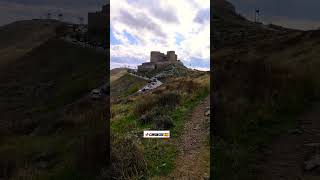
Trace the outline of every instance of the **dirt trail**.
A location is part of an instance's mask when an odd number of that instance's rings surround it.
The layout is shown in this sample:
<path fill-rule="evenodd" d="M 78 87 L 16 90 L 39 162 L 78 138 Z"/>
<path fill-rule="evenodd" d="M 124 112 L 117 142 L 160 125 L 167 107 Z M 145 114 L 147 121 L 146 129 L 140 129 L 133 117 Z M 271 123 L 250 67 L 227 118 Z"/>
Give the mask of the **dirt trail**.
<path fill-rule="evenodd" d="M 268 149 L 264 152 L 266 157 L 258 168 L 259 174 L 257 179 L 262 180 L 320 180 L 320 157 L 320 135 L 320 103 L 314 104 L 313 108 L 307 112 L 303 113 L 299 120 L 299 128 L 282 135 L 270 145 Z"/>
<path fill-rule="evenodd" d="M 210 132 L 209 125 L 209 118 L 211 117 L 205 115 L 209 109 L 210 105 L 210 97 L 208 97 L 195 108 L 190 116 L 190 119 L 186 122 L 185 127 L 183 133 L 176 143 L 179 151 L 179 153 L 175 162 L 176 166 L 175 170 L 170 174 L 168 179 L 190 180 L 199 179 L 199 180 L 209 177 L 210 158 L 209 141 L 209 136 Z"/>

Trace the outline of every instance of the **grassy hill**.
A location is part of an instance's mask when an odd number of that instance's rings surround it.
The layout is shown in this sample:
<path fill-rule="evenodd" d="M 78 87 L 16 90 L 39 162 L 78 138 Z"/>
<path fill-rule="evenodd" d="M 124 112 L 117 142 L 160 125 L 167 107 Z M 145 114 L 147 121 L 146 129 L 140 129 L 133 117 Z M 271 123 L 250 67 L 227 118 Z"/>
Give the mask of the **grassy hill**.
<path fill-rule="evenodd" d="M 179 137 L 184 126 L 187 118 L 192 109 L 209 94 L 209 81 L 210 77 L 208 72 L 195 71 L 182 67 L 168 66 L 160 69 L 143 74 L 150 77 L 160 73 L 176 72 L 165 77 L 159 78 L 164 84 L 156 89 L 143 93 L 136 93 L 139 88 L 146 84 L 145 80 L 136 77 L 129 74 L 124 75 L 111 84 L 111 99 L 114 98 L 114 101 L 111 100 L 111 145 L 112 149 L 111 156 L 112 163 L 111 174 L 111 178 L 150 178 L 160 176 L 159 178 L 166 176 L 175 168 L 175 159 L 177 155 L 177 147 L 171 142 Z M 170 129 L 172 138 L 168 141 L 151 139 L 147 140 L 142 138 L 143 130 L 148 129 Z M 184 72 L 183 76 L 178 72 Z"/>
<path fill-rule="evenodd" d="M 127 73 L 123 74 L 123 75 L 113 82 L 112 81 L 110 89 L 111 93 L 110 95 L 111 97 L 111 101 L 113 101 L 123 97 L 125 97 L 136 92 L 145 85 L 147 84 L 147 81 L 143 79 L 136 77 Z M 111 76 L 112 79 L 115 79 L 114 76 Z"/>
<path fill-rule="evenodd" d="M 219 42 L 214 52 L 214 87 L 213 91 L 214 97 L 214 110 L 215 118 L 213 122 L 215 148 L 214 152 L 213 173 L 215 179 L 258 179 L 257 164 L 263 155 L 260 151 L 279 135 L 297 127 L 297 118 L 300 113 L 309 108 L 311 103 L 319 100 L 320 87 L 317 78 L 319 74 L 319 49 L 320 31 L 301 31 L 282 28 L 258 24 L 239 17 L 235 11 L 228 11 L 216 4 L 214 13 L 215 32 L 221 36 L 214 36 L 212 42 Z"/>
<path fill-rule="evenodd" d="M 94 101 L 87 95 L 91 90 L 105 84 L 107 80 L 106 76 L 107 62 L 104 54 L 97 53 L 96 51 L 75 46 L 56 38 L 46 24 L 31 22 L 44 29 L 44 33 L 36 37 L 30 37 L 22 40 L 14 39 L 7 40 L 10 45 L 17 46 L 16 44 L 22 43 L 21 47 L 27 47 L 30 40 L 34 39 L 37 45 L 14 61 L 5 65 L 0 72 L 0 112 L 2 116 L 0 122 L 1 141 L 0 150 L 0 178 L 9 179 L 68 179 L 72 178 L 85 179 L 101 176 L 102 169 L 106 167 L 107 162 L 107 130 L 106 119 L 107 99 Z M 0 32 L 1 37 L 9 34 L 22 33 L 35 30 L 29 27 L 30 22 L 19 22 L 8 26 Z M 18 27 L 23 29 L 19 32 Z M 45 32 L 49 35 L 44 36 Z"/>
<path fill-rule="evenodd" d="M 56 28 L 62 23 L 54 20 L 27 20 L 25 21 L 20 21 L 0 27 L 0 40 L 1 38 L 0 47 L 0 65 L 6 64 L 22 56 L 29 51 L 45 42 L 50 38 L 54 37 Z"/>
<path fill-rule="evenodd" d="M 116 68 L 111 70 L 110 71 L 110 83 L 112 83 L 127 73 L 128 69 L 126 68 Z"/>

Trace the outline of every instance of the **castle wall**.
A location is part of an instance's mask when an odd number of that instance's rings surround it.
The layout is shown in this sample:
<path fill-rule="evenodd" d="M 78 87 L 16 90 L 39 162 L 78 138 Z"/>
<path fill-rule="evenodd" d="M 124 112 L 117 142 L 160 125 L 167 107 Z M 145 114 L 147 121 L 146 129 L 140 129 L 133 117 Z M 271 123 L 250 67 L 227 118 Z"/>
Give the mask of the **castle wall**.
<path fill-rule="evenodd" d="M 144 63 L 142 65 L 138 66 L 138 70 L 145 71 L 147 71 L 155 69 L 164 67 L 170 64 L 181 64 L 181 62 L 177 60 L 177 56 L 175 53 L 175 51 L 167 51 L 167 55 L 158 51 L 151 51 L 150 56 L 150 62 Z"/>
<path fill-rule="evenodd" d="M 156 67 L 155 63 L 149 62 L 145 63 L 141 64 L 143 65 L 138 66 L 138 70 L 151 70 L 156 68 Z"/>
<path fill-rule="evenodd" d="M 169 61 L 165 61 L 163 62 L 159 62 L 156 64 L 156 68 L 161 68 L 166 66 L 173 63 Z"/>
<path fill-rule="evenodd" d="M 151 51 L 150 56 L 150 62 L 155 62 L 153 63 L 165 61 L 167 60 L 165 54 L 163 53 L 158 52 L 160 51 Z"/>

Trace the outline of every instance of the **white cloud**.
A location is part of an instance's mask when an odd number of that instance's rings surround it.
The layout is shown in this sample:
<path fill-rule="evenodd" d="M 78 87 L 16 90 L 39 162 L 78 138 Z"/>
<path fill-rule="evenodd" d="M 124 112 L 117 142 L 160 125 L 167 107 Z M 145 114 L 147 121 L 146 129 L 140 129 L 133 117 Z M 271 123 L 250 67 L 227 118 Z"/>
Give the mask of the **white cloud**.
<path fill-rule="evenodd" d="M 149 61 L 150 51 L 155 50 L 165 52 L 170 50 L 174 50 L 178 56 L 185 64 L 189 62 L 194 58 L 204 60 L 209 66 L 210 56 L 210 24 L 209 17 L 202 16 L 200 21 L 196 17 L 205 9 L 210 9 L 210 0 L 193 0 L 188 1 L 184 0 L 134 0 L 112 0 L 110 17 L 111 21 L 111 28 L 115 38 L 122 43 L 115 45 L 111 45 L 110 49 L 111 57 L 111 68 L 114 58 L 120 58 L 141 59 L 141 61 Z M 128 38 L 128 34 L 132 35 L 138 43 L 131 43 L 132 39 Z M 196 63 L 192 67 L 198 67 Z M 130 64 L 136 64 L 134 61 Z M 207 20 L 202 18 L 208 18 Z"/>

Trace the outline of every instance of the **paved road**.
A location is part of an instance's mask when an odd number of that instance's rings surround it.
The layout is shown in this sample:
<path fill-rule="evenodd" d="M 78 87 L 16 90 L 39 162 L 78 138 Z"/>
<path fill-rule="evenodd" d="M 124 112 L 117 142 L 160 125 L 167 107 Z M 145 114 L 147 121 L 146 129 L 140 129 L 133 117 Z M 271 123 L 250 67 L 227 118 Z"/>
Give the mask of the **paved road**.
<path fill-rule="evenodd" d="M 149 78 L 137 75 L 129 72 L 130 75 L 143 79 L 149 81 L 151 81 L 150 83 L 149 83 L 138 91 L 139 92 L 145 92 L 156 88 L 162 85 L 163 83 L 156 78 Z M 150 80 L 155 79 L 155 81 L 152 81 Z"/>

